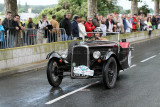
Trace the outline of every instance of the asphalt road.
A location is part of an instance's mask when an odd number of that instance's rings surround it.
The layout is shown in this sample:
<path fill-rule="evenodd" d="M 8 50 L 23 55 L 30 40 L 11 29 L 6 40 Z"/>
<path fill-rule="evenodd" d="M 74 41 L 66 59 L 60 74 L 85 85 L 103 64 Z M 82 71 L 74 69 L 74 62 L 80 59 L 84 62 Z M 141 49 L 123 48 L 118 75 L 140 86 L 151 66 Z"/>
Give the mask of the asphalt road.
<path fill-rule="evenodd" d="M 160 107 L 160 48 L 160 39 L 155 39 L 153 40 L 147 41 L 136 44 L 133 44 L 135 50 L 132 55 L 132 68 L 131 68 L 120 73 L 120 76 L 116 84 L 115 88 L 107 91 L 104 87 L 101 79 L 77 80 L 72 80 L 69 78 L 65 78 L 59 88 L 52 88 L 49 84 L 46 77 L 46 69 L 41 69 L 37 71 L 32 71 L 25 73 L 18 74 L 6 77 L 0 79 L 0 107 Z"/>

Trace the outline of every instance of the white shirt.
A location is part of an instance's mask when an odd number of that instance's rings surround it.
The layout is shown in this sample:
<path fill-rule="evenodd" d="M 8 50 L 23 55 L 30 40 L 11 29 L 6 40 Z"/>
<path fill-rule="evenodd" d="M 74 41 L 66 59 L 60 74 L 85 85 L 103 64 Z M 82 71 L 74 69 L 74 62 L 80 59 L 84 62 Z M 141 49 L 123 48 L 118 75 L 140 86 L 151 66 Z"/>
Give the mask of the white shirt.
<path fill-rule="evenodd" d="M 158 24 L 158 29 L 160 29 L 160 24 Z"/>
<path fill-rule="evenodd" d="M 150 28 L 149 27 L 149 25 L 147 21 L 145 21 L 143 22 L 147 25 L 143 27 L 145 28 L 144 29 Z"/>
<path fill-rule="evenodd" d="M 132 23 L 130 21 L 126 20 L 128 28 L 126 29 L 126 33 L 130 33 L 132 28 Z"/>
<path fill-rule="evenodd" d="M 49 21 L 43 22 L 42 20 L 38 22 L 39 28 L 38 27 L 38 32 L 43 33 L 45 33 L 45 29 L 44 29 L 47 25 L 51 25 Z"/>
<path fill-rule="evenodd" d="M 84 24 L 80 23 L 78 24 L 79 28 L 79 37 L 82 37 L 84 41 L 85 37 L 86 35 L 87 37 L 86 30 Z"/>
<path fill-rule="evenodd" d="M 102 37 L 103 36 L 106 36 L 106 30 L 107 28 L 105 24 L 100 24 L 100 28 L 102 29 L 103 33 Z"/>
<path fill-rule="evenodd" d="M 109 21 L 109 26 L 108 30 L 109 32 L 113 32 L 113 23 L 112 25 L 111 21 Z"/>

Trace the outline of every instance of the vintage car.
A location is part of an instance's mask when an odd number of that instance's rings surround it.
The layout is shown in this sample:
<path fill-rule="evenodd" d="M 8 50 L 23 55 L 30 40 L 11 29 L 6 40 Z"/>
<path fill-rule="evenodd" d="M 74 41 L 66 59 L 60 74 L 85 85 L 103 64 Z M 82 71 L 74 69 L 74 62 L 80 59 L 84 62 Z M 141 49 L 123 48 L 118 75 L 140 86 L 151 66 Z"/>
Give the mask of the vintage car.
<path fill-rule="evenodd" d="M 130 67 L 131 65 L 131 52 L 133 48 L 131 47 L 130 43 L 129 43 L 124 40 L 121 42 L 105 41 L 99 40 L 96 40 L 92 41 L 86 41 L 80 44 L 76 41 L 71 42 L 68 51 L 68 55 L 69 56 L 65 57 L 67 55 L 61 55 L 58 53 L 54 51 L 48 54 L 47 59 L 49 59 L 48 65 L 47 68 L 47 77 L 49 82 L 51 86 L 56 87 L 58 87 L 61 83 L 64 76 L 64 72 L 69 72 L 69 76 L 73 79 L 82 79 L 97 78 L 102 78 L 103 80 L 104 86 L 109 89 L 113 88 L 115 85 L 117 78 L 119 74 L 120 70 L 124 70 Z"/>

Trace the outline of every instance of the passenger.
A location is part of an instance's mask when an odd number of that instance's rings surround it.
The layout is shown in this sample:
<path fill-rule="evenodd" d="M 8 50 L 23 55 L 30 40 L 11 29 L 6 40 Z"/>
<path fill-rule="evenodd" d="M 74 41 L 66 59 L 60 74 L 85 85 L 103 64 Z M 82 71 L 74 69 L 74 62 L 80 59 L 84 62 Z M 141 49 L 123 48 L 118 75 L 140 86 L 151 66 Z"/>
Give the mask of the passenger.
<path fill-rule="evenodd" d="M 98 27 L 93 31 L 98 33 L 95 33 L 95 40 L 108 41 L 106 38 L 102 37 L 103 33 L 102 29 Z"/>

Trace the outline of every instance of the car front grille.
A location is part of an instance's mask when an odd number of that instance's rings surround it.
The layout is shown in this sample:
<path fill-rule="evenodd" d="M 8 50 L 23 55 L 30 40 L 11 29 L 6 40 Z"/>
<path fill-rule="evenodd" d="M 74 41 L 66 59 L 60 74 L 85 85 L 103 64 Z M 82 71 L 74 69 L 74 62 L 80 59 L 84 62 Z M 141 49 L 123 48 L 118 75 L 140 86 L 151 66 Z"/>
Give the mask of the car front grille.
<path fill-rule="evenodd" d="M 88 53 L 87 47 L 76 47 L 73 49 L 73 53 L 72 64 L 76 64 L 74 65 L 77 66 L 83 65 L 88 66 L 88 60 L 87 60 L 89 56 Z"/>

